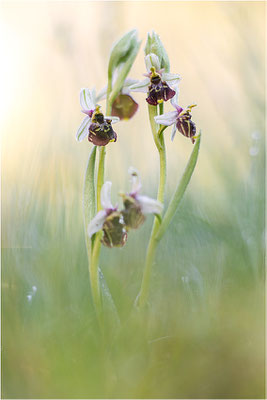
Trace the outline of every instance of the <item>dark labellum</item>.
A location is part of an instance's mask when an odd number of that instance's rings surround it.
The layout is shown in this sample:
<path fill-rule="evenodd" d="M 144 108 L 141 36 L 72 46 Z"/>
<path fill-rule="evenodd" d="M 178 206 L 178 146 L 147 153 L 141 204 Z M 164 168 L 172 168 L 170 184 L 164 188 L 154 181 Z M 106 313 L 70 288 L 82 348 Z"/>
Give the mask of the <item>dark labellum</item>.
<path fill-rule="evenodd" d="M 104 115 L 101 113 L 97 113 L 93 118 L 92 122 L 89 127 L 89 131 L 88 140 L 94 144 L 95 145 L 100 146 L 104 146 L 108 144 L 111 140 L 115 142 L 117 140 L 117 136 L 116 132 L 115 132 L 112 127 L 111 122 L 112 121 L 104 119 Z"/>
<path fill-rule="evenodd" d="M 125 196 L 123 202 L 124 206 L 124 210 L 122 212 L 123 217 L 126 227 L 126 229 L 135 229 L 139 228 L 140 224 L 141 226 L 145 220 L 145 217 L 142 212 L 139 204 L 138 201 L 131 196 Z"/>
<path fill-rule="evenodd" d="M 172 98 L 175 94 L 175 91 L 170 88 L 166 82 L 161 80 L 160 74 L 156 74 L 156 76 L 152 75 L 151 80 L 150 79 L 151 84 L 148 88 L 149 93 L 147 98 L 146 99 L 147 102 L 151 105 L 152 105 L 156 106 L 159 102 L 163 101 L 167 101 Z"/>
<path fill-rule="evenodd" d="M 136 112 L 138 108 L 138 104 L 135 101 L 130 95 L 124 94 L 119 94 L 114 101 L 112 105 L 112 111 L 111 115 L 119 117 L 121 119 L 129 119 L 133 117 L 133 116 Z"/>
<path fill-rule="evenodd" d="M 195 139 L 193 138 L 196 134 L 196 127 L 195 123 L 191 120 L 192 117 L 189 111 L 188 111 L 180 113 L 183 115 L 179 116 L 178 117 L 176 126 L 179 132 L 183 135 L 189 138 L 191 138 L 193 144 L 195 141 Z"/>
<path fill-rule="evenodd" d="M 115 247 L 121 247 L 125 245 L 127 238 L 127 234 L 121 213 L 117 211 L 115 211 L 108 215 L 107 217 L 102 228 L 104 233 L 102 240 L 103 245 L 104 245 L 110 248 Z"/>

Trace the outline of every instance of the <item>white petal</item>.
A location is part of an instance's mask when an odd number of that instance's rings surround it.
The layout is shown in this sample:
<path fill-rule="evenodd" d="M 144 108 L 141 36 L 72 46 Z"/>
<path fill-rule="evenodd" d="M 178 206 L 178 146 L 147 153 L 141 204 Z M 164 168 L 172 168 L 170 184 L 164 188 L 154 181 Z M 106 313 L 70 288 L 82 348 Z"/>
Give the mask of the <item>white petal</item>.
<path fill-rule="evenodd" d="M 81 141 L 87 136 L 88 132 L 89 125 L 91 121 L 92 120 L 88 117 L 90 116 L 86 116 L 83 120 L 77 132 L 76 136 L 76 140 L 79 142 Z"/>
<path fill-rule="evenodd" d="M 101 190 L 101 203 L 103 208 L 106 209 L 113 209 L 113 206 L 111 202 L 111 190 L 112 182 L 108 181 L 104 183 Z"/>
<path fill-rule="evenodd" d="M 120 118 L 115 116 L 105 116 L 106 121 L 107 120 L 112 120 L 110 121 L 114 124 L 120 121 Z"/>
<path fill-rule="evenodd" d="M 124 83 L 123 87 L 129 87 L 136 83 L 138 83 L 138 80 L 130 78 L 127 78 Z"/>
<path fill-rule="evenodd" d="M 129 167 L 128 171 L 129 175 L 130 173 L 132 186 L 131 190 L 132 191 L 130 192 L 135 194 L 139 192 L 141 188 L 141 183 L 139 175 L 138 170 L 133 167 Z"/>
<path fill-rule="evenodd" d="M 161 115 L 159 115 L 155 117 L 154 118 L 156 122 L 157 123 L 162 125 L 169 126 L 175 123 L 177 118 L 177 113 L 176 111 L 172 111 Z"/>
<path fill-rule="evenodd" d="M 163 205 L 157 200 L 151 198 L 147 196 L 137 195 L 139 196 L 136 196 L 137 201 L 140 203 L 141 209 L 144 214 L 148 213 L 159 214 L 161 213 L 163 209 Z"/>
<path fill-rule="evenodd" d="M 138 83 L 138 80 L 133 79 L 129 78 L 125 80 L 123 87 L 121 91 L 122 94 L 129 94 L 130 92 L 130 87 L 135 84 Z"/>
<path fill-rule="evenodd" d="M 93 234 L 97 232 L 102 229 L 104 223 L 107 215 L 105 211 L 106 210 L 100 210 L 96 215 L 91 221 L 88 226 L 87 231 L 89 237 L 91 238 Z"/>
<path fill-rule="evenodd" d="M 178 74 L 167 73 L 163 72 L 162 75 L 162 79 L 164 82 L 165 80 L 167 84 L 173 88 L 175 88 L 181 79 L 180 75 Z"/>
<path fill-rule="evenodd" d="M 145 94 L 148 90 L 148 87 L 150 83 L 150 79 L 148 78 L 147 78 L 129 87 L 130 91 L 139 92 L 145 92 Z"/>
<path fill-rule="evenodd" d="M 177 127 L 176 129 L 176 124 L 174 124 L 172 129 L 171 136 L 171 141 L 173 141 L 176 133 Z"/>
<path fill-rule="evenodd" d="M 179 93 L 179 89 L 178 85 L 173 88 L 175 91 L 176 92 L 174 97 L 170 100 L 172 105 L 172 106 L 176 108 L 177 105 L 178 107 L 178 99 Z"/>
<path fill-rule="evenodd" d="M 96 96 L 95 89 L 91 90 L 90 90 L 87 88 L 82 88 L 80 92 L 80 103 L 83 110 L 93 110 L 95 109 L 96 101 Z"/>
<path fill-rule="evenodd" d="M 160 62 L 158 56 L 153 53 L 151 53 L 146 56 L 145 57 L 145 62 L 148 73 L 149 71 L 150 73 L 151 67 L 155 67 L 156 71 L 159 71 L 160 69 Z"/>

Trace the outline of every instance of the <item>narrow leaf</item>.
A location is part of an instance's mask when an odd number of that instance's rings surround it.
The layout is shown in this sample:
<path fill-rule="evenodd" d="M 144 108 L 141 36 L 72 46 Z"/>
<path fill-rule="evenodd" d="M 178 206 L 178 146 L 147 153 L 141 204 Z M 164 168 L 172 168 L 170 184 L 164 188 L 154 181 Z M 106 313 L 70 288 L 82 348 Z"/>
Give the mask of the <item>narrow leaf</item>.
<path fill-rule="evenodd" d="M 197 162 L 199 152 L 201 136 L 201 132 L 198 136 L 189 160 L 182 177 L 170 202 L 167 210 L 162 220 L 162 223 L 157 234 L 156 239 L 159 240 L 161 239 L 169 225 L 176 212 L 179 205 L 182 199 L 186 189 L 189 183 Z"/>
<path fill-rule="evenodd" d="M 88 255 L 89 258 L 91 251 L 91 241 L 88 236 L 87 232 L 87 228 L 89 223 L 94 217 L 96 213 L 95 189 L 94 176 L 95 178 L 95 168 L 96 150 L 96 146 L 94 146 L 91 151 L 88 160 L 84 181 L 83 205 L 84 217 L 84 225 Z"/>

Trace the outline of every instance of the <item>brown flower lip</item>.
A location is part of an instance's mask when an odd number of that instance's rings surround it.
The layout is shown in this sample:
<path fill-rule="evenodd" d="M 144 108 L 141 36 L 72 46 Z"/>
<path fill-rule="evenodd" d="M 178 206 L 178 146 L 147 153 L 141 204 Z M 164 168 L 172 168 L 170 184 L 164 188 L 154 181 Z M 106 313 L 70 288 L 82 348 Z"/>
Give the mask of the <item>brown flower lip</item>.
<path fill-rule="evenodd" d="M 159 103 L 164 102 L 162 101 L 167 101 L 173 97 L 174 97 L 175 93 L 175 91 L 170 88 L 168 84 L 164 81 L 162 81 L 160 74 L 157 73 L 153 71 L 150 80 L 150 85 L 148 88 L 148 96 L 146 100 L 150 105 L 154 105 L 155 106 Z"/>
<path fill-rule="evenodd" d="M 111 120 L 107 119 L 105 119 L 103 114 L 98 111 L 96 112 L 95 112 L 92 118 L 92 122 L 89 127 L 89 130 L 88 141 L 92 142 L 95 145 L 99 146 L 103 146 L 107 145 L 110 141 L 112 141 L 116 142 L 117 138 L 117 134 L 116 133 L 113 129 L 111 124 Z"/>
<path fill-rule="evenodd" d="M 125 229 L 125 226 L 123 222 L 121 213 L 117 211 L 112 211 L 106 218 L 102 228 L 103 232 L 102 244 L 110 248 L 115 247 L 123 247 L 125 244 L 127 240 L 127 233 Z"/>
<path fill-rule="evenodd" d="M 191 120 L 192 117 L 190 113 L 191 109 L 186 109 L 188 110 L 183 110 L 178 116 L 176 126 L 179 132 L 186 137 L 190 138 L 193 144 L 194 144 L 195 140 L 194 138 L 196 134 L 196 127 L 195 123 Z"/>
<path fill-rule="evenodd" d="M 120 93 L 116 98 L 113 103 L 112 106 L 112 110 L 111 115 L 119 117 L 121 119 L 129 119 L 133 117 L 137 111 L 138 109 L 138 105 L 135 101 L 131 95 L 125 94 Z"/>
<path fill-rule="evenodd" d="M 137 229 L 143 224 L 145 220 L 145 216 L 142 212 L 141 206 L 140 204 L 133 194 L 129 194 L 131 195 L 124 195 L 123 198 L 124 209 L 122 212 L 123 217 L 125 224 L 127 230 L 132 229 Z"/>

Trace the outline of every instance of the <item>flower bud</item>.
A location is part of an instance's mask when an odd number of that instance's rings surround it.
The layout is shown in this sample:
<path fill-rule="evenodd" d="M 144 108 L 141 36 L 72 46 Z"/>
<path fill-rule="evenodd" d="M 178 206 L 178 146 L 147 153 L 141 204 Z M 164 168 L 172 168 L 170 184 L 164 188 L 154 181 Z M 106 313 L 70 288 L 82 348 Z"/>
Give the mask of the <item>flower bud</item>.
<path fill-rule="evenodd" d="M 139 47 L 139 43 L 137 39 L 137 32 L 135 29 L 125 34 L 112 48 L 109 61 L 108 72 L 109 77 L 113 77 L 112 76 L 116 68 L 121 64 L 127 61 L 127 59 L 131 56 L 132 52 L 135 52 L 136 48 Z"/>
<path fill-rule="evenodd" d="M 164 68 L 165 72 L 169 72 L 170 70 L 170 65 L 168 56 L 166 51 L 158 35 L 153 30 L 151 36 L 148 32 L 147 41 L 145 47 L 145 55 L 147 55 L 151 53 L 153 53 L 159 58 L 160 64 L 160 68 Z"/>

